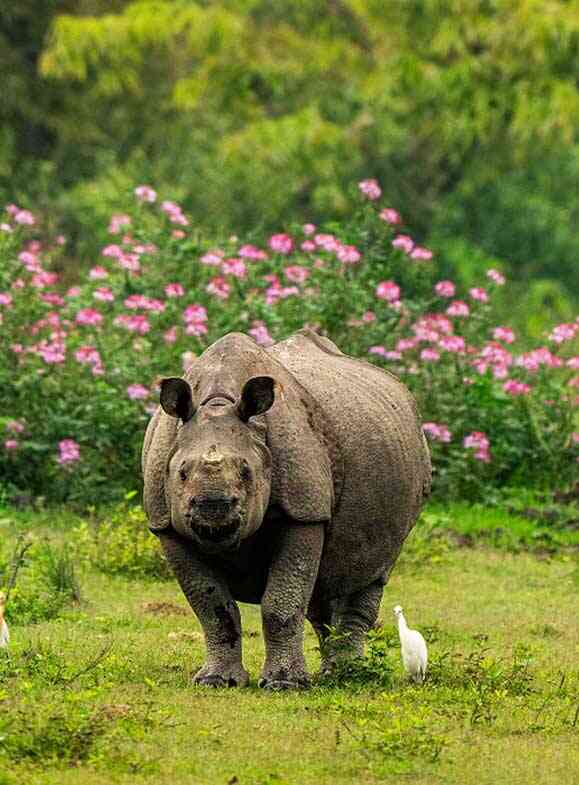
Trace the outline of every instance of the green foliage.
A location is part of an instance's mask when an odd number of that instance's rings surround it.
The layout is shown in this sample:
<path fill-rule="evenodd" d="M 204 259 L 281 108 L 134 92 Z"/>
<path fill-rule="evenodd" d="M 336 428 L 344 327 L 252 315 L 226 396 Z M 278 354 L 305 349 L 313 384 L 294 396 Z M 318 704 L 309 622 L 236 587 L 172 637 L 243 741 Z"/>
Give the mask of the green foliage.
<path fill-rule="evenodd" d="M 58 269 L 62 262 L 62 245 L 30 246 L 26 229 L 0 234 L 0 288 L 4 340 L 0 347 L 0 387 L 4 414 L 0 418 L 4 494 L 11 497 L 23 492 L 87 506 L 97 499 L 115 502 L 141 479 L 139 459 L 144 432 L 157 400 L 159 379 L 184 370 L 209 344 L 231 331 L 247 332 L 266 344 L 280 340 L 306 325 L 335 341 L 346 354 L 371 360 L 395 373 L 414 391 L 430 437 L 435 469 L 434 492 L 441 497 L 485 499 L 491 489 L 505 484 L 540 487 L 569 482 L 574 476 L 577 450 L 574 399 L 575 323 L 564 324 L 565 336 L 551 335 L 528 356 L 512 334 L 502 345 L 496 337 L 495 297 L 500 301 L 500 285 L 481 279 L 487 288 L 455 293 L 467 315 L 448 314 L 450 298 L 435 289 L 439 267 L 427 250 L 415 244 L 408 253 L 394 246 L 395 227 L 383 220 L 381 206 L 360 204 L 348 220 L 312 230 L 297 226 L 281 240 L 291 246 L 291 253 L 276 248 L 276 237 L 254 239 L 260 249 L 232 236 L 215 247 L 199 237 L 195 230 L 174 230 L 189 223 L 180 206 L 133 201 L 131 212 L 111 218 L 111 233 L 118 236 L 120 219 L 127 233 L 102 249 L 102 261 L 71 290 L 45 268 Z M 476 451 L 467 440 L 483 439 L 487 447 Z"/>
<path fill-rule="evenodd" d="M 564 0 L 475 0 L 430 0 L 426 2 L 358 0 L 288 2 L 179 0 L 52 0 L 41 5 L 25 0 L 0 11 L 0 63 L 9 79 L 0 113 L 0 196 L 6 201 L 37 199 L 49 224 L 60 223 L 84 257 L 95 253 L 94 241 L 85 229 L 106 214 L 132 182 L 150 182 L 182 201 L 198 226 L 246 232 L 257 227 L 274 228 L 282 214 L 316 221 L 344 216 L 352 206 L 348 183 L 370 173 L 384 182 L 386 196 L 437 249 L 463 242 L 473 253 L 454 254 L 454 274 L 464 267 L 467 278 L 473 254 L 499 258 L 525 286 L 530 275 L 558 282 L 563 303 L 553 311 L 560 320 L 577 292 L 577 215 L 579 99 L 576 84 L 579 26 L 574 5 Z"/>
<path fill-rule="evenodd" d="M 149 533 L 147 518 L 141 508 L 122 503 L 104 519 L 83 523 L 70 535 L 77 558 L 86 565 L 91 565 L 106 575 L 117 575 L 130 579 L 167 579 L 172 575 L 156 538 Z"/>

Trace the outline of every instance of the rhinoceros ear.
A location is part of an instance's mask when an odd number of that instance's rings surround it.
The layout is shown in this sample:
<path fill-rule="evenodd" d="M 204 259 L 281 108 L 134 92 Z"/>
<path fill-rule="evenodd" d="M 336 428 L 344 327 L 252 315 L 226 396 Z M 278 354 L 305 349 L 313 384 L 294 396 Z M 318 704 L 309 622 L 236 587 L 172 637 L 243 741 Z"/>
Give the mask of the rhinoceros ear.
<path fill-rule="evenodd" d="M 185 422 L 191 419 L 194 413 L 192 401 L 192 394 L 190 386 L 187 382 L 179 378 L 166 378 L 161 381 L 160 405 L 166 413 L 173 417 L 178 418 Z"/>
<path fill-rule="evenodd" d="M 249 379 L 243 388 L 240 400 L 237 407 L 237 412 L 239 417 L 243 422 L 247 422 L 250 417 L 265 413 L 273 405 L 275 397 L 275 383 L 274 379 L 268 376 L 260 376 Z"/>

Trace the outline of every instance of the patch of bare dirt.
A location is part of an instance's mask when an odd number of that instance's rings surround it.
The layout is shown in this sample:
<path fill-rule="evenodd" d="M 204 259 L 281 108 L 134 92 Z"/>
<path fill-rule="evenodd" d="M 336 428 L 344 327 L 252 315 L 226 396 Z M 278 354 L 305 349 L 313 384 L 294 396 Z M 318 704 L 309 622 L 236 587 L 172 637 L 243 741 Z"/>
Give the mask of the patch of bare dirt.
<path fill-rule="evenodd" d="M 170 602 L 145 602 L 142 607 L 143 612 L 156 615 L 165 616 L 175 615 L 188 616 L 190 612 L 186 608 Z"/>

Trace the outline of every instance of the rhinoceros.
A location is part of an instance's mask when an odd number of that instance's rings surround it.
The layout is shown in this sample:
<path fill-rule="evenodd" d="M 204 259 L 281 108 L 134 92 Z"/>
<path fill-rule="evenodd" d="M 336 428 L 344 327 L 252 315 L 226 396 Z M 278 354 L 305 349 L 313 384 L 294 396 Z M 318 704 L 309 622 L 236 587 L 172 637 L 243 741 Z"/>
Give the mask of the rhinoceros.
<path fill-rule="evenodd" d="M 151 531 L 158 536 L 167 559 L 205 634 L 206 661 L 194 677 L 194 683 L 210 686 L 246 686 L 250 678 L 242 663 L 241 617 L 236 601 L 261 604 L 266 657 L 258 685 L 271 690 L 304 687 L 310 683 L 302 647 L 306 617 L 319 637 L 323 672 L 330 670 L 341 657 L 362 655 L 366 634 L 376 621 L 384 586 L 429 489 L 431 474 L 430 458 L 414 398 L 399 378 L 365 361 L 344 355 L 332 341 L 306 328 L 266 349 L 245 334 L 229 333 L 214 343 L 190 366 L 183 377 L 162 380 L 159 407 L 147 427 L 143 448 L 144 504 Z"/>

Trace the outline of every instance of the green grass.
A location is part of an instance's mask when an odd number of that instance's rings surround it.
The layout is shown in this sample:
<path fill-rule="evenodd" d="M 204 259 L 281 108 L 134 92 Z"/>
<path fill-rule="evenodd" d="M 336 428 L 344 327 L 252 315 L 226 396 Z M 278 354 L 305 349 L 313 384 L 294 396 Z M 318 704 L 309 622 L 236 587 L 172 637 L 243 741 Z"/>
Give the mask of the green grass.
<path fill-rule="evenodd" d="M 93 562 L 79 569 L 81 603 L 60 604 L 58 614 L 37 624 L 11 624 L 12 644 L 9 654 L 0 653 L 0 785 L 146 783 L 162 785 L 280 785 L 398 783 L 465 785 L 576 784 L 579 765 L 579 574 L 574 530 L 561 532 L 565 542 L 546 548 L 536 533 L 543 526 L 499 512 L 453 505 L 448 509 L 432 508 L 408 543 L 386 589 L 381 614 L 382 627 L 373 633 L 369 659 L 338 686 L 316 685 L 307 693 L 265 694 L 255 687 L 263 656 L 258 607 L 243 606 L 245 662 L 252 676 L 252 687 L 242 690 L 214 691 L 190 686 L 191 676 L 204 658 L 198 627 L 175 582 L 122 577 L 97 571 Z M 422 687 L 411 686 L 403 676 L 391 607 L 402 603 L 411 626 L 421 629 L 427 638 L 431 660 L 430 676 Z M 74 541 L 72 518 L 5 513 L 4 532 L 34 528 L 39 535 L 50 530 L 55 549 L 62 540 Z M 313 672 L 319 663 L 315 637 L 308 627 L 305 650 Z M 44 580 L 31 566 L 23 567 L 19 581 Z"/>

